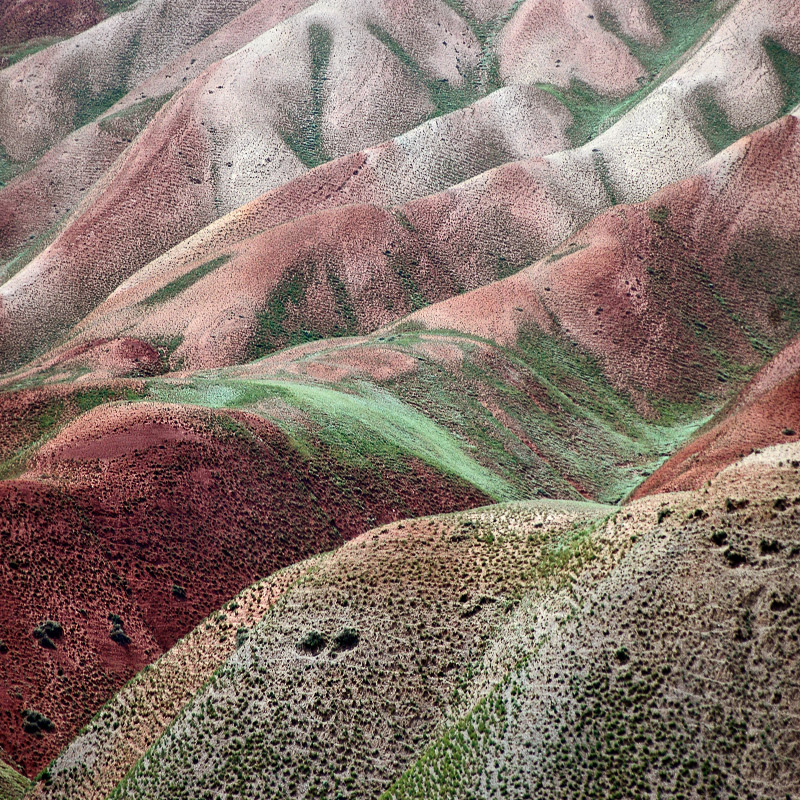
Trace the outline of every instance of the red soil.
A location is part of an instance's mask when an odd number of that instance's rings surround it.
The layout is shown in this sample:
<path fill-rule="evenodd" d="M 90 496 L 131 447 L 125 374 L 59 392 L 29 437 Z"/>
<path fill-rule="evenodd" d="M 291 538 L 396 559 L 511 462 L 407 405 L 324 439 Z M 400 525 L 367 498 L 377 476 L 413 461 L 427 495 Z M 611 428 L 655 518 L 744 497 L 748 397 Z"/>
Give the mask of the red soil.
<path fill-rule="evenodd" d="M 192 91 L 182 92 L 176 102 L 160 112 L 165 115 L 164 124 L 151 128 L 137 141 L 112 180 L 85 213 L 77 217 L 36 261 L 33 273 L 27 270 L 6 283 L 5 303 L 0 308 L 1 327 L 0 360 L 13 359 L 25 351 L 33 336 L 42 343 L 66 325 L 77 321 L 131 273 L 181 239 L 187 229 L 193 229 L 210 220 L 214 214 L 207 135 L 200 123 L 192 118 Z"/>
<path fill-rule="evenodd" d="M 377 467 L 368 473 L 335 461 L 320 448 L 312 461 L 302 457 L 275 426 L 252 415 L 146 404 L 104 406 L 86 414 L 41 450 L 34 469 L 20 480 L 0 482 L 0 597 L 0 637 L 10 650 L 0 657 L 5 678 L 0 689 L 0 745 L 32 775 L 45 765 L 112 692 L 243 587 L 278 568 L 337 545 L 353 535 L 389 520 L 477 506 L 489 500 L 475 489 L 437 473 L 418 461 L 409 460 L 402 474 Z M 65 629 L 54 650 L 43 649 L 31 635 L 35 626 L 46 619 L 57 619 Z M 52 718 L 54 731 L 34 736 L 23 731 L 21 711 L 32 707 Z M 128 648 L 110 641 L 108 613 L 119 613 L 132 640 Z M 186 598 L 173 596 L 173 584 L 185 588 Z"/>
<path fill-rule="evenodd" d="M 696 397 L 699 391 L 715 391 L 729 379 L 726 363 L 757 364 L 764 358 L 758 339 L 785 344 L 791 333 L 791 307 L 800 300 L 800 257 L 795 244 L 800 230 L 800 121 L 789 115 L 749 137 L 696 176 L 666 188 L 643 204 L 617 207 L 601 215 L 550 257 L 506 279 L 421 311 L 410 318 L 434 328 L 452 328 L 513 344 L 526 327 L 536 325 L 556 333 L 556 328 L 597 357 L 614 385 L 637 398 L 646 411 L 649 396 L 656 395 L 679 401 Z"/>
<path fill-rule="evenodd" d="M 699 488 L 723 469 L 756 449 L 800 439 L 800 339 L 796 339 L 788 348 L 762 370 L 720 421 L 673 456 L 632 494 L 632 499 L 658 493 Z"/>
<path fill-rule="evenodd" d="M 96 24 L 106 16 L 99 0 L 7 0 L 0 11 L 0 45 L 7 45 L 19 43 L 32 39 L 51 36 L 71 36 Z M 0 69 L 4 66 L 0 59 Z"/>
<path fill-rule="evenodd" d="M 134 332 L 142 336 L 183 334 L 185 342 L 172 357 L 190 367 L 226 366 L 286 344 L 290 339 L 273 331 L 265 348 L 253 349 L 257 314 L 285 291 L 285 281 L 297 281 L 302 288 L 302 302 L 280 300 L 287 310 L 285 334 L 311 328 L 316 336 L 368 333 L 411 312 L 415 302 L 434 303 L 489 283 L 521 267 L 546 250 L 574 226 L 574 211 L 558 201 L 561 189 L 546 189 L 553 167 L 540 160 L 499 168 L 468 187 L 464 185 L 390 210 L 355 203 L 312 213 L 240 241 L 254 230 L 315 206 L 317 193 L 339 203 L 364 186 L 362 155 L 317 169 L 225 219 L 223 229 L 231 244 L 210 233 L 214 246 L 205 243 L 200 260 L 188 261 L 180 253 L 172 270 L 166 260 L 118 290 L 84 320 L 85 335 L 111 335 L 135 325 Z M 214 256 L 232 252 L 236 255 L 225 267 L 143 317 L 140 302 L 159 287 Z M 340 297 L 330 288 L 332 279 L 340 283 L 353 314 L 348 324 L 343 318 Z"/>
<path fill-rule="evenodd" d="M 55 431 L 60 426 L 72 421 L 87 410 L 87 405 L 95 402 L 92 398 L 92 393 L 97 394 L 97 402 L 118 400 L 139 392 L 142 386 L 136 381 L 122 382 L 117 381 L 105 384 L 67 385 L 49 385 L 17 391 L 0 393 L 0 463 L 13 456 L 18 450 Z"/>

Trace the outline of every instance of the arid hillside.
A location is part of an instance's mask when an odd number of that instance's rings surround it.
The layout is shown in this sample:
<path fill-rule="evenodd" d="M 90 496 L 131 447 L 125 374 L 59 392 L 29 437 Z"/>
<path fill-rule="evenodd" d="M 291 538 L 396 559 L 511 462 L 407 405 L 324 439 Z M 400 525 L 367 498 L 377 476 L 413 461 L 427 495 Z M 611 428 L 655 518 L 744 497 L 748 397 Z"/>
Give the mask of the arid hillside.
<path fill-rule="evenodd" d="M 9 0 L 0 17 L 0 799 L 32 793 L 55 798 L 448 797 L 800 797 L 796 623 L 800 409 L 800 3 L 782 0 Z"/>
<path fill-rule="evenodd" d="M 154 744 L 138 720 L 161 719 L 176 706 L 168 678 L 177 667 L 168 655 L 121 693 L 53 764 L 39 791 L 43 797 L 196 797 L 223 792 L 242 797 L 310 796 L 407 797 L 527 796 L 531 786 L 552 797 L 643 796 L 712 793 L 781 798 L 796 788 L 798 735 L 793 722 L 800 687 L 793 678 L 800 653 L 797 640 L 800 476 L 797 445 L 780 445 L 724 470 L 701 491 L 666 494 L 635 501 L 619 509 L 589 504 L 543 501 L 493 506 L 467 513 L 408 521 L 370 531 L 329 555 L 307 562 L 275 604 L 247 619 L 236 648 L 207 682 Z M 232 630 L 269 587 L 258 585 L 212 619 Z M 207 624 L 179 646 L 207 651 Z M 109 790 L 138 761 L 114 791 Z"/>

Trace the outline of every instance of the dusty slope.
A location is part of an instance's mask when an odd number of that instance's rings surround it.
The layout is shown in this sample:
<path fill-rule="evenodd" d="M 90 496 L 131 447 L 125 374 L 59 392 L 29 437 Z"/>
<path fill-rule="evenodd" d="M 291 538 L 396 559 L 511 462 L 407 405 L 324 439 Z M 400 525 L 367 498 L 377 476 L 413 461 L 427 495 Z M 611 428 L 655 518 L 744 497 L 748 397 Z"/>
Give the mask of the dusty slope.
<path fill-rule="evenodd" d="M 634 497 L 661 492 L 697 488 L 724 468 L 753 451 L 770 445 L 797 440 L 800 435 L 800 341 L 795 340 L 758 373 L 735 400 L 694 439 L 674 455 L 634 492 Z"/>
<path fill-rule="evenodd" d="M 3 71 L 0 77 L 0 143 L 7 157 L 16 162 L 28 161 L 40 155 L 76 128 L 98 116 L 133 88 L 209 34 L 253 5 L 253 0 L 205 0 L 191 4 L 181 0 L 141 0 L 122 13 L 113 16 L 81 34 L 44 50 Z"/>
<path fill-rule="evenodd" d="M 228 55 L 308 4 L 312 0 L 260 0 L 217 30 L 211 24 L 203 38 L 188 49 L 180 49 L 176 57 L 165 51 L 167 62 L 153 74 L 130 88 L 123 86 L 99 99 L 86 114 L 72 119 L 78 129 L 44 153 L 34 164 L 6 159 L 0 173 L 0 181 L 6 181 L 22 168 L 25 172 L 0 190 L 0 258 L 8 260 L 0 273 L 3 282 L 27 263 L 55 238 L 58 223 L 64 223 L 69 213 L 76 209 L 88 190 L 106 171 L 151 120 L 160 107 L 178 90 L 184 87 L 216 61 Z M 127 18 L 128 24 L 114 25 L 110 31 L 104 25 L 90 32 L 82 50 L 92 52 L 110 36 L 110 47 L 126 52 L 131 34 L 130 28 L 147 30 L 161 23 L 159 13 Z M 88 96 L 93 92 L 89 73 L 73 74 L 65 90 Z M 38 111 L 53 114 L 52 124 L 66 124 L 59 109 L 43 107 L 31 100 Z M 181 40 L 184 29 L 180 25 L 158 30 L 160 35 Z M 57 58 L 56 72 L 66 68 L 74 54 L 62 50 Z M 103 68 L 105 55 L 101 53 L 94 68 Z M 34 61 L 29 67 L 39 69 Z"/>
<path fill-rule="evenodd" d="M 800 276 L 795 245 L 797 170 L 800 157 L 797 118 L 788 116 L 734 145 L 691 179 L 667 188 L 644 204 L 618 207 L 602 215 L 545 259 L 506 279 L 422 310 L 395 326 L 362 339 L 320 341 L 246 365 L 197 376 L 187 373 L 149 383 L 152 394 L 182 402 L 210 403 L 216 385 L 230 393 L 220 405 L 245 405 L 283 425 L 290 424 L 297 407 L 308 410 L 324 431 L 338 404 L 367 405 L 380 396 L 382 413 L 394 413 L 384 401 L 388 394 L 415 408 L 475 446 L 476 459 L 527 494 L 619 500 L 707 414 L 718 409 L 759 365 L 797 333 Z M 285 283 L 269 313 L 261 316 L 259 334 L 281 343 L 315 334 L 302 323 L 346 331 L 348 310 L 356 324 L 376 306 L 383 313 L 389 301 L 406 302 L 391 248 L 411 234 L 393 219 L 394 238 L 377 239 L 379 210 L 364 208 L 364 226 L 373 236 L 373 252 L 387 279 L 382 294 L 365 282 L 356 257 L 331 245 L 328 266 L 347 265 L 338 283 L 324 275 L 304 297 L 304 285 Z M 244 305 L 227 315 L 228 327 L 213 331 L 197 308 L 214 285 L 235 288 L 241 275 L 234 257 L 176 296 L 152 305 L 197 312 L 198 338 L 210 353 L 233 359 Z M 284 244 L 293 229 L 313 231 L 318 214 L 282 230 Z M 179 337 L 166 345 L 176 363 L 190 349 Z M 309 238 L 320 248 L 335 229 L 331 223 Z M 66 356 L 49 363 L 50 370 L 75 368 Z M 282 263 L 277 241 L 270 261 L 279 271 Z M 252 268 L 253 280 L 265 280 L 271 272 Z M 781 216 L 771 213 L 774 206 L 787 209 Z M 336 221 L 338 211 L 322 218 Z"/>
<path fill-rule="evenodd" d="M 104 3 L 100 0 L 7 0 L 0 13 L 0 69 L 28 55 L 37 48 L 46 44 L 53 37 L 71 36 L 96 24 L 105 16 Z"/>
<path fill-rule="evenodd" d="M 483 41 L 461 17 L 453 17 L 449 6 L 426 8 L 426 20 L 437 19 L 461 39 L 459 53 L 436 40 L 437 52 L 429 33 L 412 14 L 390 19 L 380 4 L 354 10 L 342 3 L 324 14 L 315 5 L 285 21 L 203 75 L 176 97 L 129 153 L 105 191 L 98 190 L 84 210 L 45 252 L 3 287 L 9 321 L 9 358 L 22 356 L 12 330 L 23 330 L 30 307 L 46 303 L 54 331 L 77 319 L 127 275 L 215 217 L 302 172 L 305 167 L 407 128 L 428 115 L 462 105 L 475 97 L 459 95 L 459 86 L 470 87 L 469 72 L 478 68 L 479 93 L 493 87 L 478 67 L 481 52 L 492 53 L 494 38 Z M 751 31 L 741 46 L 758 61 L 765 80 L 772 83 L 768 96 L 744 88 L 736 112 L 750 125 L 771 117 L 782 107 L 784 87 L 759 43 L 766 26 L 791 49 L 797 21 L 789 14 L 756 15 L 747 2 L 737 5 L 727 21 L 729 27 Z M 602 50 L 614 37 L 586 15 L 599 51 L 589 67 L 577 49 L 572 78 L 603 84 L 604 97 L 629 94 L 629 104 L 663 78 L 662 69 L 637 91 L 641 68 L 628 69 Z M 723 27 L 706 43 L 698 70 L 690 71 L 691 80 L 675 77 L 654 92 L 663 100 L 656 116 L 650 107 L 626 125 L 624 139 L 651 119 L 658 125 L 684 108 L 702 82 L 708 80 L 709 58 L 725 58 L 722 48 L 730 32 Z M 639 158 L 642 166 L 662 162 L 645 181 L 634 181 L 638 191 L 651 191 L 666 180 L 663 162 L 676 157 L 676 147 L 690 156 L 676 160 L 678 177 L 711 152 L 699 132 L 700 120 L 687 119 L 669 136 L 653 133 L 653 144 L 660 156 Z M 338 54 L 346 21 L 363 57 L 375 50 L 378 65 L 358 104 L 357 127 L 349 88 L 361 62 Z M 293 41 L 309 42 L 294 83 L 284 89 L 278 78 L 287 60 L 283 49 L 290 33 Z M 557 25 L 545 44 L 531 42 L 530 47 L 546 47 L 562 39 L 567 53 L 574 37 L 585 37 L 586 31 Z M 597 172 L 591 180 L 602 194 L 603 169 L 595 169 L 597 159 L 584 152 L 575 155 L 577 172 Z M 165 144 L 165 138 L 180 136 L 191 143 L 199 158 L 188 164 Z M 252 74 L 262 58 L 273 59 L 277 70 L 264 86 Z M 121 212 L 120 198 L 138 195 L 152 213 Z M 578 105 L 572 110 L 606 118 L 608 110 L 599 97 L 588 109 Z M 107 268 L 101 277 L 93 267 L 101 247 Z M 69 284 L 57 301 L 49 294 L 62 279 Z M 691 45 L 706 28 L 690 21 Z M 261 159 L 262 145 L 254 149 L 252 137 L 267 143 L 269 161 Z M 714 19 L 704 8 L 696 13 L 707 28 Z M 747 66 L 741 59 L 726 66 L 725 75 Z M 630 143 L 621 144 L 619 156 L 630 157 Z M 661 55 L 676 55 L 675 41 Z M 271 110 L 253 119 L 254 107 Z M 43 296 L 32 298 L 31 293 L 46 285 Z M 234 112 L 237 125 L 223 122 Z M 92 281 L 80 281 L 77 276 L 89 274 Z M 404 102 L 391 100 L 399 92 Z M 208 121 L 208 131 L 198 121 Z"/>
<path fill-rule="evenodd" d="M 0 579 L 4 601 L 0 615 L 0 637 L 8 649 L 1 657 L 5 676 L 0 689 L 0 744 L 34 776 L 116 689 L 193 627 L 200 619 L 253 580 L 315 552 L 328 549 L 381 520 L 479 504 L 488 498 L 477 488 L 400 450 L 393 460 L 376 452 L 367 467 L 345 460 L 347 453 L 322 446 L 312 451 L 264 420 L 248 414 L 164 405 L 127 403 L 106 405 L 84 414 L 40 448 L 24 476 L 0 483 Z M 30 707 L 52 719 L 54 730 L 36 734 L 24 730 L 21 712 Z M 64 630 L 49 650 L 32 633 L 45 620 L 57 620 Z M 125 646 L 110 639 L 109 613 L 118 614 L 131 641 Z"/>
<path fill-rule="evenodd" d="M 588 591 L 583 587 L 554 608 L 526 602 L 482 666 L 467 708 L 384 797 L 528 797 L 532 793 L 553 798 L 721 796 L 777 798 L 794 797 L 800 787 L 797 755 L 800 742 L 795 716 L 799 700 L 797 616 L 800 602 L 798 516 L 800 477 L 796 465 L 800 449 L 796 446 L 779 446 L 724 471 L 702 492 L 663 495 L 645 525 L 638 526 L 636 544 L 609 577 Z M 641 500 L 620 512 L 637 516 Z"/>
<path fill-rule="evenodd" d="M 415 313 L 402 324 L 418 324 L 431 329 L 455 330 L 512 345 L 528 327 L 557 328 L 600 361 L 613 384 L 627 393 L 677 398 L 699 391 L 713 391 L 713 380 L 728 381 L 729 373 L 742 365 L 757 363 L 778 344 L 786 344 L 798 322 L 800 268 L 794 243 L 800 230 L 796 199 L 800 161 L 800 120 L 789 115 L 740 141 L 707 164 L 696 176 L 664 189 L 641 205 L 621 206 L 601 215 L 548 258 L 504 280 Z"/>
<path fill-rule="evenodd" d="M 246 589 L 196 627 L 149 667 L 140 673 L 113 697 L 49 767 L 44 782 L 39 784 L 37 797 L 63 794 L 67 785 L 71 797 L 84 800 L 105 798 L 131 767 L 159 737 L 177 714 L 219 667 L 242 643 L 282 594 L 305 573 L 313 561 L 299 563 L 278 572 Z"/>
<path fill-rule="evenodd" d="M 800 475 L 789 463 L 800 451 L 786 446 L 723 472 L 705 491 L 642 499 L 603 520 L 604 509 L 539 503 L 495 507 L 455 516 L 407 522 L 368 533 L 311 566 L 305 578 L 288 590 L 259 626 L 120 785 L 112 797 L 195 797 L 223 791 L 236 796 L 374 796 L 385 786 L 388 797 L 529 796 L 532 789 L 553 797 L 649 796 L 660 787 L 665 796 L 717 794 L 778 798 L 798 790 L 796 708 L 798 582 L 795 564 L 800 553 L 797 524 Z M 50 797 L 69 797 L 73 786 L 66 776 L 67 759 L 57 763 Z M 348 627 L 358 635 L 342 646 L 335 637 Z M 413 765 L 396 783 L 403 764 Z M 309 631 L 322 636 L 312 647 Z"/>
<path fill-rule="evenodd" d="M 784 46 L 798 52 L 800 21 L 789 9 L 772 9 L 766 16 L 751 3 L 738 3 L 679 70 L 659 85 L 607 131 L 582 148 L 496 168 L 450 189 L 408 202 L 390 214 L 360 209 L 358 202 L 384 206 L 431 188 L 425 179 L 405 189 L 406 171 L 396 154 L 402 140 L 319 168 L 240 210 L 189 239 L 133 276 L 79 327 L 79 342 L 132 330 L 143 337 L 185 338 L 172 361 L 195 366 L 214 366 L 253 356 L 286 343 L 286 337 L 265 337 L 257 321 L 307 288 L 314 299 L 290 321 L 295 333 L 306 328 L 312 336 L 362 332 L 418 306 L 490 282 L 539 258 L 592 216 L 617 201 L 639 201 L 669 181 L 685 177 L 743 128 L 756 126 L 798 100 L 798 70 Z M 141 300 L 185 274 L 188 285 L 198 280 L 198 267 L 229 255 L 236 256 L 220 276 L 216 271 L 186 296 L 156 309 L 139 306 Z M 334 227 L 315 254 L 313 240 L 295 254 L 273 255 L 284 239 L 309 239 L 309 229 Z M 382 251 L 386 263 L 360 225 L 372 213 L 391 240 Z M 325 211 L 316 223 L 304 220 L 252 239 L 253 234 L 291 220 L 292 216 L 347 203 L 335 216 Z M 417 159 L 436 163 L 436 150 L 427 147 L 427 124 L 418 130 L 417 141 L 402 137 Z M 351 255 L 349 270 L 329 264 L 329 243 L 338 240 Z M 593 106 L 570 105 L 576 119 L 612 113 L 597 100 Z M 483 139 L 487 132 L 472 119 L 470 143 Z M 344 303 L 326 283 L 326 276 L 342 284 Z M 546 153 L 563 128 L 563 117 L 552 127 Z M 759 81 L 750 85 L 751 60 L 758 63 Z M 734 35 L 741 46 L 735 59 L 727 46 Z M 358 317 L 341 306 L 349 304 L 358 310 L 373 304 Z M 265 275 L 261 268 L 263 262 L 281 264 Z M 57 270 L 67 262 L 57 256 Z M 9 323 L 16 316 L 9 305 Z"/>

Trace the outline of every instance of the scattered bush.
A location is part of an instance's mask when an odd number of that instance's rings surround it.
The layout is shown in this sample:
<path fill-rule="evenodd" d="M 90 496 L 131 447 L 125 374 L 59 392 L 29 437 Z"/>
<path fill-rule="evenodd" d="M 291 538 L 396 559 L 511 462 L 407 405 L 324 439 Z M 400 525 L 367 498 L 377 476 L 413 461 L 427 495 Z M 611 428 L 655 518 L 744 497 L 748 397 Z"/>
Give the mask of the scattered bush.
<path fill-rule="evenodd" d="M 718 546 L 722 546 L 727 540 L 727 532 L 720 530 L 712 532 L 711 537 L 712 542 Z"/>
<path fill-rule="evenodd" d="M 354 648 L 359 643 L 359 635 L 356 630 L 345 626 L 334 638 L 334 647 L 338 650 L 346 650 Z"/>
<path fill-rule="evenodd" d="M 63 636 L 63 627 L 58 621 L 46 620 L 34 629 L 33 634 L 34 637 L 41 640 L 48 637 L 52 640 L 58 639 Z"/>
<path fill-rule="evenodd" d="M 743 500 L 734 500 L 730 498 L 726 498 L 725 503 L 725 510 L 729 513 L 746 508 L 749 505 L 749 501 L 745 499 Z"/>
<path fill-rule="evenodd" d="M 298 644 L 300 648 L 309 652 L 315 653 L 322 649 L 326 645 L 327 641 L 325 637 L 317 631 L 313 630 L 305 634 Z"/>
<path fill-rule="evenodd" d="M 41 647 L 48 649 L 56 649 L 55 640 L 63 637 L 63 627 L 59 622 L 51 620 L 46 620 L 34 629 L 33 635 L 38 641 Z"/>
<path fill-rule="evenodd" d="M 37 733 L 41 731 L 51 731 L 55 727 L 51 720 L 43 714 L 33 709 L 27 709 L 22 713 L 23 721 L 23 729 L 28 733 Z"/>
<path fill-rule="evenodd" d="M 123 646 L 127 646 L 132 641 L 124 629 L 124 624 L 121 617 L 117 614 L 109 613 L 108 618 L 112 625 L 112 626 L 109 636 L 113 641 Z"/>
<path fill-rule="evenodd" d="M 238 648 L 247 642 L 250 636 L 250 630 L 246 626 L 242 626 L 238 628 L 236 636 L 236 647 Z"/>
<path fill-rule="evenodd" d="M 735 568 L 747 562 L 747 558 L 746 555 L 731 547 L 728 547 L 724 554 L 731 567 Z"/>
<path fill-rule="evenodd" d="M 131 642 L 131 638 L 127 634 L 121 627 L 113 626 L 109 635 L 112 640 L 123 646 L 127 646 Z"/>

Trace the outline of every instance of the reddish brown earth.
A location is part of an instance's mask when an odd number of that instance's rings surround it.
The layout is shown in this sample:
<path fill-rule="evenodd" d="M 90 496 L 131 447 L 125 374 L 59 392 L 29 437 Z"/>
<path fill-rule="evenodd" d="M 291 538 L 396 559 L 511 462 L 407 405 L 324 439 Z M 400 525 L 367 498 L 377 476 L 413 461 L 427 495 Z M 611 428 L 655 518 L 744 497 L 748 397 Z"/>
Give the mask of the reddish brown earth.
<path fill-rule="evenodd" d="M 374 177 L 362 154 L 318 168 L 234 213 L 133 276 L 82 321 L 78 338 L 115 336 L 126 330 L 144 338 L 182 335 L 185 340 L 170 359 L 187 367 L 224 366 L 277 349 L 290 341 L 287 335 L 309 328 L 316 337 L 369 332 L 408 314 L 420 305 L 437 302 L 504 277 L 548 250 L 575 226 L 575 210 L 562 202 L 563 190 L 549 183 L 554 173 L 552 166 L 540 160 L 500 167 L 473 183 L 388 209 L 355 201 L 373 195 Z M 170 301 L 151 309 L 141 305 L 154 291 L 210 259 L 233 254 L 230 262 Z M 288 309 L 285 331 L 272 330 L 267 338 L 257 330 L 256 316 L 275 301 Z M 289 303 L 284 296 L 288 282 L 294 282 L 303 301 Z M 342 293 L 332 291 L 331 280 L 341 283 Z M 348 322 L 342 300 L 353 310 Z"/>
<path fill-rule="evenodd" d="M 658 493 L 699 488 L 724 468 L 755 450 L 771 445 L 800 440 L 800 338 L 796 340 L 765 367 L 719 420 L 715 420 L 711 427 L 675 454 L 633 493 L 632 499 Z"/>
<path fill-rule="evenodd" d="M 431 328 L 455 329 L 512 345 L 531 325 L 562 333 L 598 358 L 614 385 L 638 398 L 645 408 L 653 395 L 684 402 L 731 379 L 730 366 L 762 363 L 769 343 L 784 345 L 794 332 L 795 310 L 800 299 L 800 258 L 795 244 L 800 228 L 800 120 L 789 115 L 750 136 L 716 158 L 698 175 L 667 187 L 642 204 L 616 207 L 601 215 L 548 258 L 504 280 L 419 311 L 408 319 Z"/>
<path fill-rule="evenodd" d="M 44 327 L 40 318 L 36 325 L 42 338 L 72 319 L 77 310 L 81 315 L 90 309 L 94 298 L 107 294 L 127 275 L 130 263 L 145 262 L 179 240 L 183 227 L 199 217 L 209 219 L 213 205 L 207 182 L 207 137 L 184 104 L 188 97 L 185 93 L 173 110 L 174 136 L 167 135 L 154 142 L 147 133 L 139 140 L 138 148 L 125 162 L 117 179 L 87 213 L 78 218 L 40 258 L 41 267 L 29 279 L 24 298 L 18 298 L 20 317 L 33 326 L 38 302 L 52 304 Z M 3 337 L 0 359 L 24 352 L 28 345 L 21 332 Z M 151 158 L 155 151 L 159 156 L 159 180 L 166 189 L 160 194 L 152 193 Z M 140 228 L 147 230 L 147 237 L 125 237 L 127 246 L 109 247 L 110 243 L 127 231 Z M 104 264 L 103 270 L 94 269 L 99 260 Z"/>
<path fill-rule="evenodd" d="M 6 0 L 0 12 L 0 44 L 11 44 L 48 36 L 71 36 L 96 24 L 105 17 L 105 12 L 99 0 Z"/>
<path fill-rule="evenodd" d="M 62 426 L 70 422 L 94 406 L 106 402 L 137 397 L 143 389 L 143 385 L 136 381 L 114 381 L 107 383 L 93 383 L 82 386 L 73 384 L 60 384 L 0 393 L 0 418 L 4 422 L 0 427 L 0 464 L 13 458 L 17 452 L 41 439 L 52 435 Z"/>
<path fill-rule="evenodd" d="M 1 656 L 5 678 L 0 693 L 0 745 L 32 775 L 45 765 L 117 688 L 243 587 L 281 567 L 337 545 L 375 524 L 404 517 L 477 506 L 489 500 L 479 492 L 416 461 L 408 461 L 402 475 L 378 465 L 368 473 L 334 461 L 320 448 L 313 460 L 302 457 L 272 424 L 244 412 L 227 414 L 183 407 L 122 404 L 94 409 L 64 430 L 40 451 L 31 470 L 19 479 L 0 483 L 0 595 L 5 598 L 0 615 L 0 638 L 10 650 Z M 65 629 L 54 650 L 42 648 L 32 636 L 33 628 L 46 619 L 57 619 Z M 53 719 L 54 731 L 33 736 L 22 729 L 21 711 L 32 707 Z M 132 641 L 126 648 L 110 640 L 109 612 L 119 614 Z M 185 589 L 185 598 L 173 596 L 173 584 Z"/>

